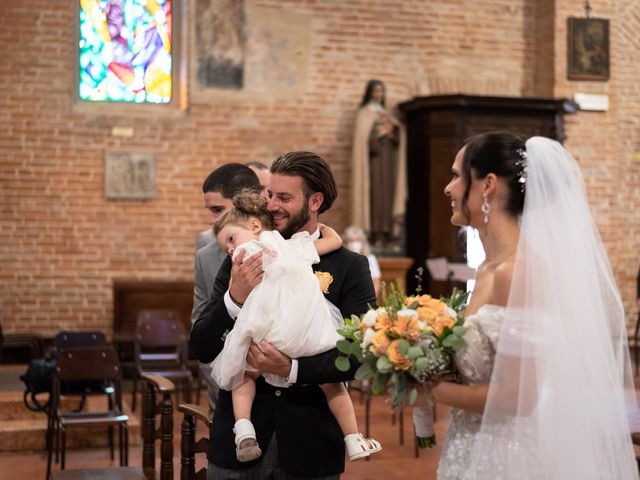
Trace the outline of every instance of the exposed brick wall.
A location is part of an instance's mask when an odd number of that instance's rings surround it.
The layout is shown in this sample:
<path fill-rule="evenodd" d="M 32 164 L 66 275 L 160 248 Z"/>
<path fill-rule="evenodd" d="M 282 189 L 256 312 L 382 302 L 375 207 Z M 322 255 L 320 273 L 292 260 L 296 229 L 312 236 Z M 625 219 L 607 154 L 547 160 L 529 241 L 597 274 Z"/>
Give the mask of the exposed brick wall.
<path fill-rule="evenodd" d="M 633 326 L 637 318 L 636 295 L 636 278 L 640 261 L 638 250 L 640 235 L 640 91 L 638 85 L 640 70 L 638 33 L 640 13 L 640 3 L 634 0 L 622 1 L 591 1 L 593 18 L 609 18 L 611 63 L 610 72 L 611 76 L 609 82 L 567 81 L 567 55 L 567 17 L 584 17 L 583 2 L 556 2 L 555 81 L 554 95 L 560 97 L 569 97 L 578 92 L 609 95 L 610 109 L 606 112 L 580 112 L 568 120 L 566 145 L 581 166 L 594 217 L 610 257 L 613 271 L 622 295 L 629 327 Z"/>
<path fill-rule="evenodd" d="M 78 104 L 73 100 L 75 2 L 53 2 L 46 0 L 3 0 L 0 18 L 0 48 L 4 56 L 0 72 L 0 194 L 0 313 L 5 332 L 38 332 L 48 336 L 63 328 L 99 328 L 110 332 L 112 317 L 112 278 L 191 279 L 195 234 L 206 227 L 199 185 L 210 170 L 228 161 L 269 160 L 290 149 L 313 150 L 331 160 L 342 194 L 325 220 L 340 229 L 346 226 L 349 177 L 349 155 L 355 110 L 369 77 L 386 81 L 390 105 L 417 95 L 452 93 L 525 96 L 544 95 L 571 96 L 577 91 L 609 94 L 612 106 L 608 113 L 580 113 L 569 120 L 567 144 L 584 167 L 587 188 L 631 319 L 637 265 L 640 154 L 638 122 L 640 106 L 637 1 L 592 1 L 594 15 L 611 18 L 613 63 L 611 82 L 566 82 L 566 17 L 582 15 L 581 2 L 542 0 L 434 0 L 334 1 L 254 0 L 246 8 L 300 16 L 310 25 L 304 79 L 294 94 L 247 88 L 240 92 L 202 91 L 191 80 L 187 110 L 172 113 Z M 103 163 L 105 150 L 154 152 L 157 162 L 157 198 L 153 201 L 105 201 L 103 190 Z M 112 126 L 126 126 L 134 129 L 133 138 L 112 137 Z M 248 34 L 261 20 L 259 15 L 249 15 Z"/>

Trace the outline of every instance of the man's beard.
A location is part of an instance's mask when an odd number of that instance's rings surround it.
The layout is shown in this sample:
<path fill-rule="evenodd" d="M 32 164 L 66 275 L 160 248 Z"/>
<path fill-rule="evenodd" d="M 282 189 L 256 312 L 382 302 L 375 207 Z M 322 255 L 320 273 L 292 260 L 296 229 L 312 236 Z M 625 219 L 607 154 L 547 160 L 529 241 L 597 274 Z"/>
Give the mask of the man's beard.
<path fill-rule="evenodd" d="M 301 209 L 301 210 L 294 215 L 289 215 L 288 221 L 286 225 L 280 232 L 284 239 L 289 239 L 294 234 L 298 232 L 307 224 L 310 219 L 310 214 L 311 214 L 309 206 L 305 204 Z"/>

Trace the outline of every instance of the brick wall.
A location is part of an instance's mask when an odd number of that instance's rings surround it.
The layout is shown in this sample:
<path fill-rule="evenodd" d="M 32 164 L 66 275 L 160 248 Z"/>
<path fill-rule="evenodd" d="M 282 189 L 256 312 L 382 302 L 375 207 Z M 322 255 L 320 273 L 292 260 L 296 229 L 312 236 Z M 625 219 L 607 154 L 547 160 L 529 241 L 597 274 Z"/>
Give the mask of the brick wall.
<path fill-rule="evenodd" d="M 369 77 L 385 80 L 391 105 L 416 95 L 451 93 L 526 96 L 543 95 L 572 96 L 576 91 L 609 94 L 612 106 L 607 113 L 581 113 L 569 119 L 567 144 L 583 166 L 587 187 L 630 317 L 635 316 L 633 291 L 638 262 L 637 254 L 640 158 L 638 121 L 640 106 L 637 33 L 640 4 L 633 1 L 592 1 L 594 15 L 611 18 L 612 80 L 607 83 L 566 81 L 566 16 L 582 16 L 582 2 L 542 0 L 442 0 L 326 1 L 262 0 L 247 1 L 247 87 L 240 91 L 201 89 L 194 79 L 194 59 L 188 59 L 189 93 L 186 110 L 133 109 L 115 106 L 77 104 L 73 95 L 75 2 L 53 2 L 45 0 L 3 0 L 0 18 L 0 48 L 4 56 L 0 72 L 0 226 L 0 313 L 5 333 L 33 331 L 49 336 L 62 328 L 99 328 L 110 332 L 112 317 L 111 283 L 113 278 L 191 279 L 195 234 L 207 226 L 199 186 L 210 170 L 228 161 L 269 160 L 288 150 L 309 149 L 326 157 L 333 165 L 342 195 L 325 219 L 341 230 L 346 224 L 349 171 L 348 161 L 355 109 Z M 152 201 L 105 201 L 103 190 L 103 161 L 105 150 L 154 152 L 157 163 L 157 198 Z M 294 66 L 295 86 L 279 86 L 257 40 L 274 35 L 293 35 L 301 55 L 289 61 L 274 55 L 272 59 Z M 132 138 L 113 137 L 113 126 L 132 127 Z M 193 51 L 193 11 L 186 11 L 190 46 Z"/>

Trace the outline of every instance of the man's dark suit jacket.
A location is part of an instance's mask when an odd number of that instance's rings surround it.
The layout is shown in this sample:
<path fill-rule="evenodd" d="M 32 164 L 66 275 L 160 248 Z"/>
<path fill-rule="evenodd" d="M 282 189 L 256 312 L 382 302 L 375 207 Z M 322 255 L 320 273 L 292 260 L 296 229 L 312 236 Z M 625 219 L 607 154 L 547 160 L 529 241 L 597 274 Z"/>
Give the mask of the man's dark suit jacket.
<path fill-rule="evenodd" d="M 251 415 L 261 449 L 265 452 L 275 429 L 281 467 L 288 473 L 297 476 L 326 476 L 344 472 L 344 445 L 343 436 L 336 420 L 330 411 L 324 394 L 318 385 L 325 383 L 337 383 L 352 379 L 359 363 L 352 357 L 351 369 L 347 372 L 338 371 L 333 362 L 339 353 L 334 349 L 318 355 L 298 359 L 297 383 L 289 388 L 275 388 L 259 378 Z M 329 272 L 334 278 L 325 297 L 339 308 L 344 317 L 363 313 L 377 302 L 366 257 L 342 248 L 322 256 L 319 264 L 314 265 L 314 271 Z M 211 298 L 193 327 L 190 342 L 191 350 L 201 362 L 212 362 L 223 348 L 226 333 L 233 328 L 234 322 L 228 314 L 223 297 L 229 285 L 231 261 L 228 256 L 219 271 Z M 230 392 L 221 389 L 210 432 L 208 459 L 221 468 L 242 469 L 254 466 L 259 460 L 242 464 L 236 460 L 233 426 L 235 422 Z"/>

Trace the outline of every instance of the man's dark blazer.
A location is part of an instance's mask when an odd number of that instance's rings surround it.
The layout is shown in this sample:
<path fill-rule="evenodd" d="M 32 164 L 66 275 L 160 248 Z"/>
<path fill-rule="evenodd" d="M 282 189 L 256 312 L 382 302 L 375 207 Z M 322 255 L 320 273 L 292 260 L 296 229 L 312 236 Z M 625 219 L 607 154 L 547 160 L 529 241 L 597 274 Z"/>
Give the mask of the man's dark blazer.
<path fill-rule="evenodd" d="M 251 414 L 261 449 L 265 452 L 275 429 L 281 467 L 288 473 L 297 476 L 327 476 L 344 472 L 344 445 L 343 436 L 336 420 L 330 411 L 324 394 L 318 384 L 335 383 L 351 380 L 359 364 L 353 358 L 349 372 L 342 372 L 336 369 L 334 361 L 338 354 L 336 348 L 322 354 L 298 359 L 297 383 L 289 388 L 276 388 L 266 383 L 261 376 L 256 383 L 257 391 Z M 375 305 L 376 300 L 367 258 L 344 247 L 320 257 L 320 263 L 314 265 L 314 271 L 329 272 L 334 278 L 325 297 L 340 309 L 343 316 L 365 313 L 369 305 Z M 228 314 L 223 297 L 229 285 L 231 261 L 228 256 L 218 273 L 211 298 L 193 327 L 191 334 L 191 350 L 201 362 L 212 362 L 223 348 L 226 333 L 233 328 L 234 322 Z M 255 465 L 259 460 L 242 464 L 236 459 L 233 429 L 234 418 L 230 392 L 221 389 L 211 428 L 208 459 L 221 468 L 243 469 Z"/>

